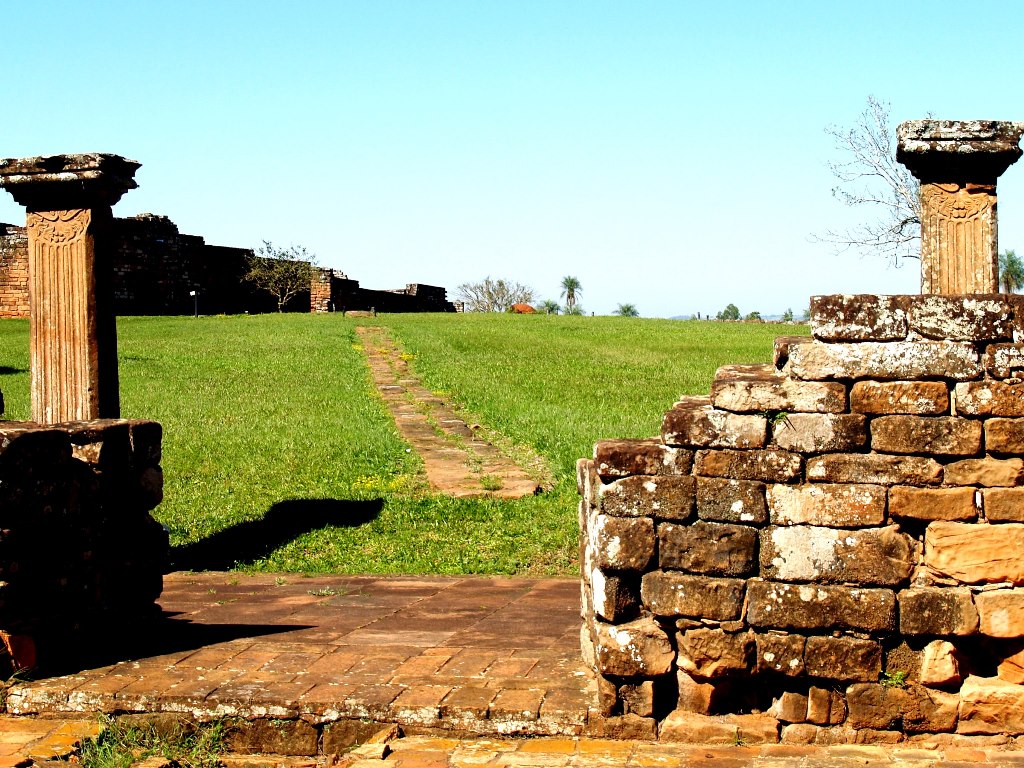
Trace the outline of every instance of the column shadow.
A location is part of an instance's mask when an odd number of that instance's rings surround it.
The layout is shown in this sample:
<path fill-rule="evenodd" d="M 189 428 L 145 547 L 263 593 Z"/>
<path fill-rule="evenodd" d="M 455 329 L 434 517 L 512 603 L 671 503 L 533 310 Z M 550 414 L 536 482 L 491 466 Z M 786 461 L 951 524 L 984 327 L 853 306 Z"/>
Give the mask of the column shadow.
<path fill-rule="evenodd" d="M 265 557 L 281 546 L 308 532 L 328 526 L 353 527 L 362 525 L 375 519 L 383 507 L 384 499 L 361 501 L 329 499 L 290 499 L 275 503 L 261 519 L 236 524 L 197 542 L 171 548 L 170 557 L 171 570 L 227 570 Z"/>

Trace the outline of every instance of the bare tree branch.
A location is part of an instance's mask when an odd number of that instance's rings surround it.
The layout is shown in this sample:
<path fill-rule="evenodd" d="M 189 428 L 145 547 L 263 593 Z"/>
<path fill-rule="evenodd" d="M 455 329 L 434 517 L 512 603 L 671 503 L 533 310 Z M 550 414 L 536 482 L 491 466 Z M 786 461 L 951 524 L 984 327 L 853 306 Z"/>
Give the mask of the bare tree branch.
<path fill-rule="evenodd" d="M 531 304 L 535 298 L 533 289 L 518 283 L 502 279 L 492 280 L 489 276 L 480 282 L 466 283 L 457 286 L 457 299 L 464 302 L 467 311 L 480 312 L 501 312 L 506 311 L 517 303 Z"/>
<path fill-rule="evenodd" d="M 881 255 L 897 265 L 905 258 L 920 258 L 920 210 L 919 185 L 908 169 L 896 161 L 892 138 L 896 134 L 890 120 L 889 105 L 869 95 L 867 107 L 856 124 L 850 128 L 830 126 L 825 130 L 835 141 L 836 147 L 847 160 L 828 164 L 838 183 L 832 190 L 833 196 L 847 206 L 863 208 L 867 216 L 874 216 L 863 223 L 841 231 L 830 230 L 811 236 L 817 241 L 833 244 L 838 252 L 852 249 L 866 255 Z"/>

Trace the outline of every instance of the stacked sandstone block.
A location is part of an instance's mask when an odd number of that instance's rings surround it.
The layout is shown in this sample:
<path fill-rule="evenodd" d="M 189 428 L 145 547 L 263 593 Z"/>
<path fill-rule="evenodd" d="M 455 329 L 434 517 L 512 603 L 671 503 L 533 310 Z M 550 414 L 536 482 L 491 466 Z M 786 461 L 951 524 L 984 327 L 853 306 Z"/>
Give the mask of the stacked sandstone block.
<path fill-rule="evenodd" d="M 27 231 L 22 227 L 0 223 L 0 317 L 27 317 L 29 309 L 28 284 Z"/>
<path fill-rule="evenodd" d="M 41 664 L 59 654 L 61 642 L 72 642 L 73 631 L 115 618 L 130 618 L 153 611 L 161 589 L 168 544 L 165 530 L 148 514 L 162 500 L 161 426 L 156 422 L 113 419 L 42 426 L 28 422 L 0 422 L 0 670 L 35 666 L 37 647 Z"/>
<path fill-rule="evenodd" d="M 665 415 L 660 439 L 598 443 L 594 460 L 580 460 L 585 653 L 599 675 L 598 714 L 625 731 L 691 739 L 812 742 L 896 741 L 910 734 L 1024 735 L 1024 342 L 1024 303 L 1015 296 L 824 296 L 811 299 L 812 338 L 779 338 L 773 365 L 726 366 L 717 372 L 710 397 L 684 397 Z"/>

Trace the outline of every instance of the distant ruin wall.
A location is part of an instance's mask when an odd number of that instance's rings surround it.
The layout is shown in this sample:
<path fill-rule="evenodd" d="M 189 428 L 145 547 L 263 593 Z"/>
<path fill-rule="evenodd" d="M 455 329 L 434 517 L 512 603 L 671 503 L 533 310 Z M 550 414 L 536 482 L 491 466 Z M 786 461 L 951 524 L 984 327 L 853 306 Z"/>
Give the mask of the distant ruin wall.
<path fill-rule="evenodd" d="M 312 282 L 312 299 L 310 307 L 312 312 L 374 311 L 385 313 L 426 312 L 456 312 L 455 305 L 447 300 L 446 290 L 442 287 L 419 284 L 408 284 L 404 289 L 388 290 L 362 289 L 357 281 L 349 279 L 344 274 L 328 269 L 316 269 Z"/>
<path fill-rule="evenodd" d="M 133 217 L 113 220 L 118 257 L 114 263 L 113 285 L 115 308 L 117 315 L 191 315 L 197 307 L 192 291 L 198 291 L 198 310 L 204 315 L 276 312 L 276 297 L 243 280 L 253 253 L 250 249 L 208 245 L 202 237 L 182 234 L 169 218 L 148 213 Z M 285 311 L 312 312 L 375 308 L 381 312 L 454 312 L 454 308 L 446 299 L 445 288 L 413 284 L 397 291 L 376 291 L 360 288 L 359 283 L 333 270 L 314 269 L 311 291 L 301 291 L 286 304 Z M 28 317 L 29 305 L 27 233 L 23 227 L 0 223 L 0 317 Z"/>
<path fill-rule="evenodd" d="M 1024 734 L 1024 317 L 1024 299 L 1002 296 L 921 296 L 821 296 L 811 299 L 812 338 L 778 338 L 774 365 L 723 366 L 715 376 L 710 397 L 685 397 L 665 414 L 659 439 L 598 442 L 593 459 L 579 463 L 584 653 L 599 676 L 599 714 L 625 731 L 691 741 L 833 743 L 937 738 L 933 734 L 999 736 Z"/>
<path fill-rule="evenodd" d="M 162 431 L 160 424 L 151 421 L 112 419 L 42 426 L 28 422 L 4 422 L 0 429 L 0 646 L 0 669 L 6 678 L 13 669 L 31 667 L 60 655 L 74 639 L 73 630 L 97 626 L 109 618 L 128 619 L 157 612 L 155 601 L 160 595 L 168 551 L 167 532 L 149 513 L 162 500 L 163 476 L 160 468 Z"/>

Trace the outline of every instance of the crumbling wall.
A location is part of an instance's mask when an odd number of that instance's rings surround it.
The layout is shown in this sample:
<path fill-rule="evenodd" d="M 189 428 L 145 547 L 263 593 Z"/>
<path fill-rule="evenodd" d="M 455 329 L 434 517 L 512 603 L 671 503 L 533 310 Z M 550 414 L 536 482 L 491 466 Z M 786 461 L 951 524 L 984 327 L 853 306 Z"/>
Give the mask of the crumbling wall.
<path fill-rule="evenodd" d="M 710 397 L 684 397 L 665 415 L 660 439 L 601 442 L 579 468 L 584 653 L 599 675 L 598 715 L 620 731 L 697 741 L 863 742 L 935 739 L 947 733 L 1001 738 L 1024 733 L 1024 379 L 1024 301 L 1002 296 L 822 296 L 811 299 L 812 338 L 777 339 L 774 365 L 726 366 L 716 373 Z"/>
<path fill-rule="evenodd" d="M 311 286 L 311 312 L 375 311 L 385 313 L 426 312 L 454 312 L 456 306 L 447 300 L 446 288 L 420 284 L 408 284 L 404 289 L 388 290 L 377 290 L 361 288 L 358 281 L 349 279 L 345 274 L 328 269 L 315 269 Z"/>
<path fill-rule="evenodd" d="M 28 289 L 27 233 L 24 227 L 0 223 L 0 318 L 13 317 L 27 317 L 29 312 Z"/>
<path fill-rule="evenodd" d="M 0 672 L 35 666 L 62 655 L 63 646 L 76 642 L 75 630 L 96 627 L 112 617 L 121 620 L 156 613 L 155 600 L 160 596 L 168 549 L 167 533 L 149 514 L 162 500 L 163 477 L 160 467 L 162 430 L 158 422 L 111 419 L 43 426 L 28 422 L 0 422 Z"/>

